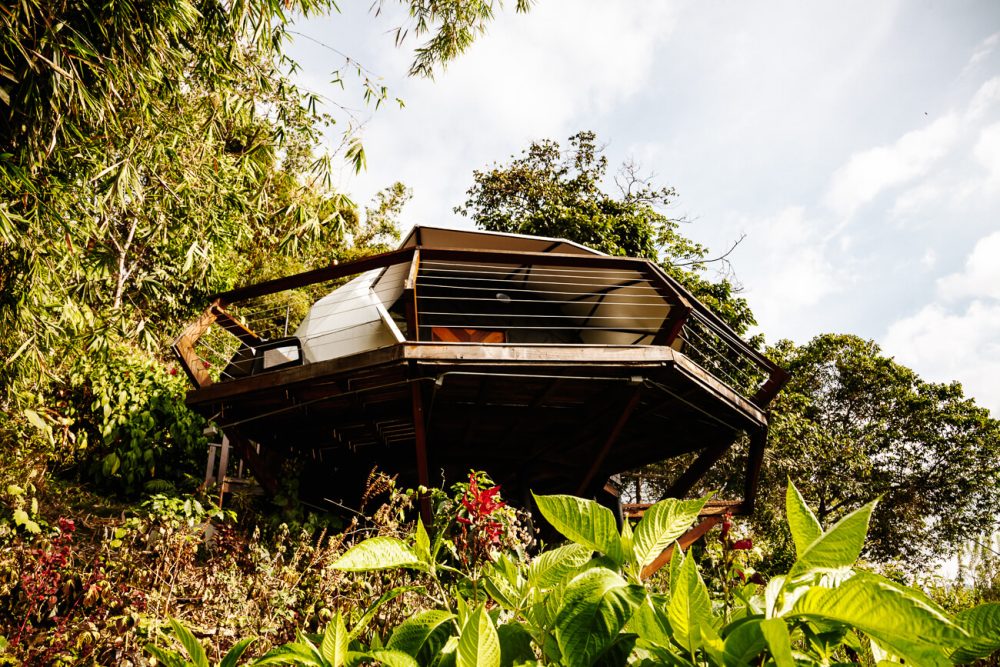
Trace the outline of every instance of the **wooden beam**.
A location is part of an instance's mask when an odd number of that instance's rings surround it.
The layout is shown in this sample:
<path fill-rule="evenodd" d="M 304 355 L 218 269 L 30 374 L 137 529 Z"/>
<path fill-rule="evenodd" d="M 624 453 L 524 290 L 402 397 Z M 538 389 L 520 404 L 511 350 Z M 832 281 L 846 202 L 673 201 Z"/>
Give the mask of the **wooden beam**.
<path fill-rule="evenodd" d="M 421 247 L 423 260 L 444 260 L 514 265 L 519 266 L 527 264 L 542 266 L 554 266 L 596 268 L 610 268 L 640 271 L 643 266 L 649 264 L 648 260 L 624 257 L 613 257 L 602 255 L 590 255 L 513 251 L 439 248 Z"/>
<path fill-rule="evenodd" d="M 721 517 L 713 516 L 704 519 L 696 526 L 689 530 L 676 541 L 684 551 L 692 544 L 703 536 L 713 527 L 721 521 Z M 670 562 L 673 553 L 674 545 L 670 545 L 657 558 L 643 569 L 640 574 L 640 579 L 647 579 L 654 574 L 665 565 Z"/>
<path fill-rule="evenodd" d="M 422 402 L 422 395 L 419 383 L 411 382 L 412 409 L 415 437 L 415 450 L 418 481 L 420 485 L 426 488 L 430 485 L 429 478 L 428 459 L 426 435 L 426 427 Z M 429 530 L 433 524 L 429 493 L 425 492 L 420 494 L 419 502 L 421 516 L 424 524 Z"/>
<path fill-rule="evenodd" d="M 199 388 L 207 387 L 213 382 L 204 365 L 194 349 L 195 343 L 211 326 L 216 321 L 218 301 L 214 301 L 196 320 L 189 324 L 175 341 L 172 347 L 184 371 L 194 385 Z"/>
<path fill-rule="evenodd" d="M 576 495 L 581 496 L 587 492 L 594 478 L 606 459 L 639 402 L 642 388 L 640 384 L 633 392 L 612 429 L 591 465 L 588 469 L 577 488 Z"/>
<path fill-rule="evenodd" d="M 407 326 L 407 336 L 410 341 L 420 341 L 419 316 L 417 293 L 417 284 L 419 276 L 420 260 L 420 248 L 414 250 L 408 274 L 404 284 L 404 303 Z"/>
<path fill-rule="evenodd" d="M 653 344 L 658 345 L 671 346 L 680 334 L 685 323 L 693 310 L 691 306 L 685 301 L 679 301 L 670 305 L 670 309 L 659 330 L 653 338 Z"/>
<path fill-rule="evenodd" d="M 248 466 L 254 476 L 268 494 L 275 495 L 278 490 L 278 482 L 276 478 L 248 439 L 244 438 L 237 428 L 230 427 L 224 428 L 224 434 L 234 446 L 241 457 Z"/>
<path fill-rule="evenodd" d="M 239 339 L 243 343 L 251 347 L 256 346 L 263 342 L 261 338 L 234 317 L 220 306 L 212 306 L 216 315 L 216 323 L 230 333 Z"/>
<path fill-rule="evenodd" d="M 218 301 L 221 306 L 252 298 L 349 276 L 409 261 L 416 250 L 412 246 L 340 264 L 334 264 L 330 266 L 242 287 L 215 295 L 211 298 Z"/>
<path fill-rule="evenodd" d="M 688 492 L 731 447 L 731 443 L 724 441 L 720 444 L 703 450 L 698 457 L 662 495 L 660 499 L 673 498 L 683 498 Z"/>
<path fill-rule="evenodd" d="M 775 365 L 771 365 L 768 378 L 751 400 L 757 405 L 761 407 L 766 407 L 777 394 L 787 383 L 792 375 L 783 369 Z"/>

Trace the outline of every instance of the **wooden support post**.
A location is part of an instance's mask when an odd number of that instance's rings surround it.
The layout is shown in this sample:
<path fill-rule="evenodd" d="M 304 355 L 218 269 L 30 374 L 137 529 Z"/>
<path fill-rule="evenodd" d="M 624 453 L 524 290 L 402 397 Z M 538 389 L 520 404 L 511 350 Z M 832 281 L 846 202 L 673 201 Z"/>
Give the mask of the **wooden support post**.
<path fill-rule="evenodd" d="M 790 374 L 783 369 L 775 365 L 771 365 L 769 377 L 752 398 L 751 401 L 760 407 L 766 407 L 770 402 L 785 385 L 790 378 Z"/>
<path fill-rule="evenodd" d="M 173 349 L 184 371 L 195 386 L 201 388 L 212 384 L 212 380 L 194 348 L 195 343 L 211 326 L 216 320 L 217 314 L 216 309 L 219 304 L 218 299 L 205 310 L 199 318 L 190 324 L 176 340 L 173 345 Z"/>
<path fill-rule="evenodd" d="M 219 487 L 219 506 L 222 507 L 223 496 L 228 489 L 226 483 L 226 477 L 227 473 L 230 447 L 229 439 L 223 434 L 222 440 L 218 475 L 217 480 Z"/>
<path fill-rule="evenodd" d="M 711 516 L 705 518 L 696 526 L 689 530 L 676 541 L 684 551 L 692 544 L 699 539 L 723 519 L 718 516 Z M 654 574 L 665 565 L 670 562 L 673 553 L 674 545 L 670 545 L 653 561 L 642 570 L 640 574 L 640 579 L 646 579 Z"/>
<path fill-rule="evenodd" d="M 232 427 L 226 427 L 224 434 L 233 445 L 241 457 L 247 464 L 254 476 L 268 494 L 273 495 L 277 493 L 278 487 L 277 479 L 267 467 L 259 454 L 250 441 L 244 437 Z"/>
<path fill-rule="evenodd" d="M 633 392 L 622 412 L 590 467 L 577 488 L 576 495 L 580 496 L 587 492 L 594 478 L 606 459 L 611 449 L 618 439 L 621 432 L 627 423 L 639 401 L 642 387 L 638 386 Z"/>
<path fill-rule="evenodd" d="M 422 486 L 429 487 L 429 477 L 426 435 L 426 427 L 422 402 L 421 388 L 417 382 L 411 383 L 413 417 L 416 446 L 416 456 L 418 483 Z M 430 529 L 433 520 L 429 495 L 425 492 L 420 495 L 419 503 L 421 516 L 425 526 Z"/>
<path fill-rule="evenodd" d="M 417 283 L 419 275 L 420 259 L 420 248 L 414 250 L 408 274 L 404 284 L 404 303 L 407 326 L 407 336 L 410 341 L 420 341 L 419 318 L 419 313 L 417 305 Z"/>
<path fill-rule="evenodd" d="M 754 431 L 750 435 L 748 457 L 744 489 L 744 507 L 747 514 L 752 513 L 755 506 L 756 498 L 767 435 L 767 426 Z"/>

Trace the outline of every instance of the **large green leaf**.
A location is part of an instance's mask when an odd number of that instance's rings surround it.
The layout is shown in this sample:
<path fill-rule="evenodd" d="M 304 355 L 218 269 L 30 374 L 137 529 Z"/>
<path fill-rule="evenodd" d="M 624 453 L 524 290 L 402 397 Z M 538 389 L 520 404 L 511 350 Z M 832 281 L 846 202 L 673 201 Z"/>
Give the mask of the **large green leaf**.
<path fill-rule="evenodd" d="M 333 667 L 341 667 L 346 660 L 349 648 L 350 638 L 342 615 L 339 610 L 334 617 L 328 624 L 323 635 L 320 651 L 325 661 Z"/>
<path fill-rule="evenodd" d="M 169 622 L 175 634 L 187 652 L 191 662 L 196 667 L 209 667 L 206 652 L 190 630 L 173 618 L 168 618 Z"/>
<path fill-rule="evenodd" d="M 665 549 L 688 530 L 696 519 L 710 496 L 698 500 L 682 501 L 674 499 L 669 499 L 658 502 L 645 511 L 642 519 L 634 529 L 633 542 L 633 552 L 640 570 L 653 561 Z"/>
<path fill-rule="evenodd" d="M 230 649 L 219 663 L 219 667 L 236 667 L 240 658 L 255 638 L 251 637 L 239 641 Z"/>
<path fill-rule="evenodd" d="M 726 667 L 740 667 L 757 663 L 756 658 L 767 645 L 767 642 L 760 626 L 763 619 L 755 618 L 740 623 L 728 633 L 725 639 L 724 651 Z"/>
<path fill-rule="evenodd" d="M 648 596 L 640 603 L 625 629 L 638 635 L 642 639 L 663 646 L 667 646 L 671 643 L 672 633 L 669 622 L 664 611 L 666 604 L 657 597 Z"/>
<path fill-rule="evenodd" d="M 712 615 L 711 603 L 707 589 L 701 577 L 693 556 L 686 556 L 677 573 L 676 584 L 671 590 L 671 599 L 668 608 L 668 618 L 676 640 L 690 653 L 694 653 L 698 646 L 700 635 L 699 629 L 702 624 L 710 623 Z"/>
<path fill-rule="evenodd" d="M 529 565 L 527 575 L 529 584 L 535 587 L 545 589 L 554 587 L 560 584 L 572 573 L 589 561 L 594 550 L 590 547 L 575 543 L 569 543 L 557 548 L 546 551 L 536 557 Z"/>
<path fill-rule="evenodd" d="M 979 606 L 959 612 L 954 621 L 971 635 L 971 639 L 964 643 L 959 650 L 952 654 L 951 659 L 957 663 L 968 663 L 981 658 L 985 658 L 1000 649 L 1000 604 L 993 603 Z"/>
<path fill-rule="evenodd" d="M 424 564 L 413 550 L 406 544 L 400 540 L 392 537 L 375 537 L 366 540 L 352 547 L 333 563 L 332 568 L 349 571 L 362 571 L 379 570 L 403 567 L 422 569 Z"/>
<path fill-rule="evenodd" d="M 535 654 L 532 644 L 532 636 L 524 626 L 515 622 L 511 622 L 498 626 L 497 631 L 501 649 L 501 667 L 512 667 L 516 664 L 520 665 L 526 662 L 534 660 Z"/>
<path fill-rule="evenodd" d="M 558 495 L 538 496 L 532 495 L 543 517 L 559 532 L 572 541 L 603 553 L 619 564 L 623 563 L 624 556 L 615 518 L 611 510 L 591 500 L 583 499 L 568 495 Z"/>
<path fill-rule="evenodd" d="M 611 646 L 645 595 L 645 591 L 642 587 L 630 585 L 617 573 L 605 568 L 593 568 L 578 575 L 570 581 L 563 596 L 562 604 L 555 618 L 555 635 L 565 663 L 571 667 L 591 665 L 595 659 Z"/>
<path fill-rule="evenodd" d="M 822 526 L 816 518 L 793 483 L 789 479 L 786 494 L 786 512 L 788 524 L 796 547 L 796 556 L 801 558 L 807 548 L 823 534 Z"/>
<path fill-rule="evenodd" d="M 501 661 L 501 650 L 498 636 L 490 616 L 480 607 L 470 614 L 460 634 L 457 650 L 457 667 L 500 667 Z"/>
<path fill-rule="evenodd" d="M 781 618 L 770 618 L 759 623 L 759 629 L 771 653 L 772 658 L 776 667 L 795 667 L 795 661 L 792 654 L 790 636 L 785 620 Z"/>
<path fill-rule="evenodd" d="M 432 609 L 421 612 L 416 615 L 405 620 L 394 629 L 387 643 L 387 648 L 404 652 L 416 658 L 420 658 L 425 647 L 432 647 L 436 644 L 438 648 L 443 644 L 447 636 L 448 623 L 454 618 L 454 614 L 441 610 Z"/>
<path fill-rule="evenodd" d="M 788 573 L 787 578 L 789 582 L 794 581 L 798 576 L 814 570 L 828 570 L 849 567 L 855 564 L 862 550 L 871 514 L 877 502 L 873 501 L 846 516 L 834 525 L 830 530 L 816 538 L 806 547 Z"/>
<path fill-rule="evenodd" d="M 938 608 L 924 599 L 918 592 L 909 590 L 874 574 L 859 573 L 836 588 L 811 587 L 796 602 L 786 618 L 801 617 L 844 624 L 862 631 L 899 656 L 916 664 L 940 664 L 943 657 L 942 649 L 959 647 L 968 640 L 968 634 L 953 622 Z"/>
<path fill-rule="evenodd" d="M 406 653 L 399 651 L 381 649 L 369 651 L 368 655 L 379 663 L 388 667 L 419 667 L 420 664 L 412 657 Z"/>

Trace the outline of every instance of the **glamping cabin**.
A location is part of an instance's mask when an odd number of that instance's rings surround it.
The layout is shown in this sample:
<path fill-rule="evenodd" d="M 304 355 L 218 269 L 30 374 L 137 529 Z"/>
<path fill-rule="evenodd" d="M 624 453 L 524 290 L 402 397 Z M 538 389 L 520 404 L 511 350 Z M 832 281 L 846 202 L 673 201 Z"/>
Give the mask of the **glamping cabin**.
<path fill-rule="evenodd" d="M 786 380 L 785 372 L 750 346 L 657 265 L 647 260 L 609 256 L 566 240 L 416 226 L 398 250 L 220 293 L 175 341 L 175 352 L 194 386 L 186 402 L 221 428 L 265 490 L 275 490 L 288 458 L 306 459 L 299 485 L 303 496 L 318 504 L 356 506 L 368 472 L 374 467 L 400 475 L 403 484 L 432 486 L 463 479 L 470 469 L 486 470 L 510 498 L 530 499 L 528 492 L 579 494 L 615 505 L 624 490 L 627 510 L 636 514 L 648 503 L 641 477 L 623 484 L 620 475 L 660 461 L 677 463 L 656 486 L 664 496 L 684 497 L 726 453 L 740 459 L 746 472 L 733 499 L 712 501 L 705 513 L 744 512 L 752 507 L 768 426 L 767 405 Z"/>

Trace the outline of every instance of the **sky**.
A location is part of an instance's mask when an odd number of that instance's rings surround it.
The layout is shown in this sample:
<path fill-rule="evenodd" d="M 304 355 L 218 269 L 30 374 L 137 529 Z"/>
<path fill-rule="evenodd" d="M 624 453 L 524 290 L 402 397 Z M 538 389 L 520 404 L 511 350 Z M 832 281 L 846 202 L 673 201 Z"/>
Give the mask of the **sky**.
<path fill-rule="evenodd" d="M 632 158 L 659 184 L 675 187 L 679 194 L 667 214 L 685 218 L 684 234 L 720 253 L 742 238 L 729 260 L 768 341 L 789 338 L 802 344 L 821 332 L 852 333 L 876 340 L 889 355 L 931 381 L 960 381 L 968 394 L 1000 418 L 1000 2 L 975 0 L 837 3 L 634 0 L 538 0 L 528 14 L 515 14 L 511 0 L 472 48 L 432 80 L 406 77 L 415 42 L 394 45 L 394 28 L 408 19 L 390 2 L 375 17 L 366 2 L 342 5 L 342 14 L 298 22 L 291 54 L 301 65 L 298 82 L 328 99 L 328 110 L 340 120 L 327 137 L 333 150 L 348 122 L 359 125 L 369 167 L 359 176 L 344 168 L 339 186 L 361 204 L 395 181 L 406 183 L 414 195 L 402 214 L 404 225 L 471 226 L 452 211 L 472 184 L 472 171 L 505 162 L 539 138 L 564 140 L 579 130 L 596 130 L 612 166 Z M 365 107 L 351 78 L 345 90 L 330 81 L 347 54 L 406 104 Z"/>

